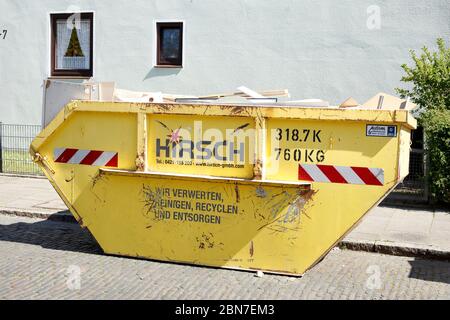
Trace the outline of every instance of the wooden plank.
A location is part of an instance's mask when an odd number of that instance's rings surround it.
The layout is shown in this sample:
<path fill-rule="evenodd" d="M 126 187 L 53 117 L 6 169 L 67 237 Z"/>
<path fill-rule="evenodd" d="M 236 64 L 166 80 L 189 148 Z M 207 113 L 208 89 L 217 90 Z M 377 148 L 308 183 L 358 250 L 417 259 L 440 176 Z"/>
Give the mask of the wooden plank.
<path fill-rule="evenodd" d="M 289 94 L 288 89 L 283 89 L 279 90 L 270 90 L 257 92 L 261 95 L 265 97 L 280 97 L 289 96 Z M 249 98 L 251 97 L 243 92 L 237 91 L 236 92 L 228 93 L 211 94 L 211 95 L 200 96 L 197 98 L 207 98 L 205 99 L 211 98 L 211 99 L 215 98 L 219 98 L 233 96 L 241 96 L 245 98 Z"/>

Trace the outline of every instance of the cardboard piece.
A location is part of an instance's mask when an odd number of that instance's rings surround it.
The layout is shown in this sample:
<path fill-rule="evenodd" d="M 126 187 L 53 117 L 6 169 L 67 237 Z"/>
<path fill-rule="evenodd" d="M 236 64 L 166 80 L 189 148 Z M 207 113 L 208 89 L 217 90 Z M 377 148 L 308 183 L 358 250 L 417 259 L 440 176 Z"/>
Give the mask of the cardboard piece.
<path fill-rule="evenodd" d="M 395 96 L 380 92 L 375 95 L 361 105 L 366 109 L 399 110 L 407 110 L 411 111 L 417 108 L 417 105 L 407 100 L 401 99 Z"/>
<path fill-rule="evenodd" d="M 345 100 L 345 101 L 341 103 L 339 107 L 341 108 L 358 107 L 359 105 L 359 104 L 354 98 L 350 97 Z"/>

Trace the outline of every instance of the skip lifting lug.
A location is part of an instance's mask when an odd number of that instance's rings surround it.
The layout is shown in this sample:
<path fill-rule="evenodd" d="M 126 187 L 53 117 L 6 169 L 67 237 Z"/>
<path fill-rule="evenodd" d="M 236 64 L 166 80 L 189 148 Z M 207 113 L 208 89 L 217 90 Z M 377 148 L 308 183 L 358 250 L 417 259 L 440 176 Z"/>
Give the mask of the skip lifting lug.
<path fill-rule="evenodd" d="M 36 154 L 32 157 L 33 162 L 42 164 L 42 165 L 45 169 L 49 171 L 53 174 L 55 174 L 55 172 L 51 167 L 45 157 L 41 157 L 43 156 L 38 153 L 34 153 Z"/>

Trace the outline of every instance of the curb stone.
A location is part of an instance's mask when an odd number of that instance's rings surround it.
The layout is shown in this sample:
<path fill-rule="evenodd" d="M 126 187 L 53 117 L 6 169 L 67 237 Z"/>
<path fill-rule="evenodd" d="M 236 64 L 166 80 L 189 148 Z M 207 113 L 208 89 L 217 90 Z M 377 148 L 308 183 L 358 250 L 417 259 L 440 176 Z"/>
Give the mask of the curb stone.
<path fill-rule="evenodd" d="M 6 173 L 2 172 L 1 174 L 0 172 L 0 176 L 10 177 L 17 178 L 25 178 L 42 179 L 46 179 L 45 175 L 35 174 L 28 174 L 10 173 Z"/>
<path fill-rule="evenodd" d="M 68 210 L 56 212 L 50 212 L 52 213 L 41 211 L 41 212 L 34 210 L 33 211 L 21 209 L 10 209 L 0 208 L 0 214 L 22 217 L 35 218 L 47 220 L 60 222 L 77 223 L 76 219 L 74 218 Z"/>
<path fill-rule="evenodd" d="M 357 251 L 362 251 L 401 256 L 417 257 L 429 259 L 444 260 L 450 261 L 450 251 L 446 251 L 437 247 L 397 242 L 385 241 L 376 241 L 356 240 L 350 239 L 352 240 L 342 240 L 338 245 L 341 249 L 345 249 Z"/>

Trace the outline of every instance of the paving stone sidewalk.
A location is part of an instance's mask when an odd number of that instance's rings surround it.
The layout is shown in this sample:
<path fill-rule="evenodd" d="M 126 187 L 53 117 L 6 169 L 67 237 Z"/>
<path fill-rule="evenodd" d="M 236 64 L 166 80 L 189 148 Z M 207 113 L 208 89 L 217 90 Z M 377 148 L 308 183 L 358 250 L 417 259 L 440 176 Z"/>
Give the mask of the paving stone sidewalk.
<path fill-rule="evenodd" d="M 340 247 L 349 249 L 412 256 L 421 256 L 429 258 L 450 259 L 450 210 L 432 210 L 379 206 L 366 215 L 360 224 L 340 243 Z M 0 175 L 0 213 L 63 221 L 74 221 L 63 202 L 46 179 L 36 178 L 28 178 L 4 175 Z"/>
<path fill-rule="evenodd" d="M 213 299 L 223 300 L 234 299 L 383 299 L 450 299 L 450 262 L 412 257 L 395 256 L 368 252 L 333 249 L 325 258 L 302 277 L 294 277 L 266 274 L 260 277 L 254 272 L 221 269 L 105 255 L 87 230 L 80 228 L 77 224 L 14 216 L 0 215 L 0 299 L 174 299 L 192 299 L 196 300 Z"/>

